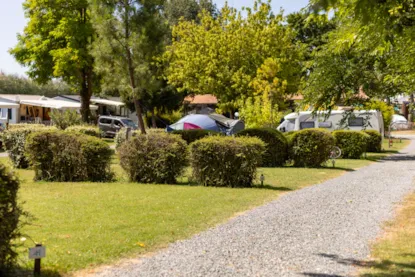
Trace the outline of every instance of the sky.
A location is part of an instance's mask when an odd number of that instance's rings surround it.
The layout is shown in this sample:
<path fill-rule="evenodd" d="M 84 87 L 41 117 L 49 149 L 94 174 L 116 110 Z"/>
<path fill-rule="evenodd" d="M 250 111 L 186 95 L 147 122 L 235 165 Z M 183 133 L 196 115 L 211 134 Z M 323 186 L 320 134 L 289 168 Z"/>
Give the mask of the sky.
<path fill-rule="evenodd" d="M 26 23 L 26 21 L 22 7 L 23 0 L 0 0 L 0 71 L 11 74 L 25 75 L 25 68 L 19 65 L 8 52 L 9 49 L 16 45 L 17 41 L 16 34 L 22 32 Z M 308 4 L 308 0 L 272 0 L 273 11 L 278 12 L 282 7 L 286 14 L 299 10 Z M 254 0 L 228 0 L 229 5 L 238 9 L 242 7 L 249 7 L 253 5 Z M 226 0 L 213 0 L 219 8 L 223 6 Z"/>

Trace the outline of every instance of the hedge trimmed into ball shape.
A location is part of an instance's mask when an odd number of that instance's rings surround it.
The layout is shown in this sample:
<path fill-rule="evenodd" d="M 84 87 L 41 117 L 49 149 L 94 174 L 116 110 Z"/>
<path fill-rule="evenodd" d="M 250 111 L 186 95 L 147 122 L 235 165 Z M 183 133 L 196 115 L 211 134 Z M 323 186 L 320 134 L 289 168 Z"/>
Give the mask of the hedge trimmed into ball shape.
<path fill-rule="evenodd" d="M 360 131 L 343 130 L 339 130 L 332 133 L 335 139 L 336 146 L 337 146 L 341 149 L 343 158 L 355 159 L 359 159 L 364 152 L 366 151 L 368 142 L 370 136 Z"/>
<path fill-rule="evenodd" d="M 263 155 L 265 151 L 265 143 L 258 138 L 250 137 L 207 137 L 190 144 L 190 158 L 193 171 L 193 178 L 200 184 L 205 186 L 228 187 L 251 187 L 255 178 L 257 167 L 261 165 Z"/>
<path fill-rule="evenodd" d="M 14 167 L 17 168 L 24 169 L 29 167 L 29 162 L 25 155 L 25 149 L 26 139 L 30 133 L 46 130 L 57 130 L 53 127 L 46 127 L 45 125 L 33 124 L 35 125 L 25 124 L 23 125 L 19 125 L 19 127 L 8 130 L 3 132 L 1 136 L 3 143 L 3 147 L 8 153 Z"/>
<path fill-rule="evenodd" d="M 66 131 L 64 132 L 75 133 L 79 133 L 83 134 L 100 138 L 101 137 L 101 133 L 99 128 L 95 126 L 81 125 L 73 125 L 75 126 L 70 126 L 64 130 Z"/>
<path fill-rule="evenodd" d="M 362 132 L 366 133 L 365 134 L 369 135 L 369 137 L 367 143 L 367 152 L 371 152 L 380 153 L 382 150 L 382 136 L 380 132 L 373 130 L 367 130 Z"/>
<path fill-rule="evenodd" d="M 282 166 L 285 164 L 288 157 L 288 145 L 287 140 L 282 133 L 274 129 L 270 128 L 253 128 L 251 129 L 246 129 L 238 133 L 237 132 L 237 136 L 242 136 L 257 137 L 266 143 L 266 150 L 262 158 L 262 167 L 277 167 Z"/>
<path fill-rule="evenodd" d="M 18 255 L 17 248 L 18 241 L 21 237 L 20 228 L 21 226 L 20 221 L 21 217 L 26 215 L 18 204 L 18 199 L 19 181 L 9 169 L 4 165 L 0 163 L 0 276 L 9 276 L 10 270 L 16 263 Z"/>
<path fill-rule="evenodd" d="M 307 129 L 300 131 L 296 132 L 292 135 L 290 143 L 291 147 L 290 152 L 290 156 L 294 163 L 294 166 L 299 167 L 318 167 L 320 166 L 329 159 L 331 150 L 335 142 L 333 136 L 328 132 L 323 130 L 317 129 Z"/>
<path fill-rule="evenodd" d="M 113 152 L 106 143 L 97 138 L 88 135 L 74 134 L 62 131 L 47 131 L 33 133 L 28 136 L 26 146 L 26 155 L 35 172 L 35 180 L 66 182 L 87 181 L 100 182 L 112 180 L 114 176 L 110 168 L 111 162 L 111 157 Z"/>
<path fill-rule="evenodd" d="M 193 142 L 208 136 L 215 135 L 220 135 L 222 134 L 214 131 L 199 129 L 194 129 L 192 130 L 176 130 L 172 132 L 172 134 L 176 134 L 181 136 L 183 140 L 184 140 L 189 144 L 191 144 Z"/>
<path fill-rule="evenodd" d="M 147 134 L 138 134 L 122 144 L 118 149 L 118 153 L 121 165 L 128 175 L 130 180 L 134 182 L 145 183 L 172 184 L 176 183 L 176 178 L 180 176 L 188 163 L 187 144 L 180 136 L 164 133 L 151 133 Z"/>

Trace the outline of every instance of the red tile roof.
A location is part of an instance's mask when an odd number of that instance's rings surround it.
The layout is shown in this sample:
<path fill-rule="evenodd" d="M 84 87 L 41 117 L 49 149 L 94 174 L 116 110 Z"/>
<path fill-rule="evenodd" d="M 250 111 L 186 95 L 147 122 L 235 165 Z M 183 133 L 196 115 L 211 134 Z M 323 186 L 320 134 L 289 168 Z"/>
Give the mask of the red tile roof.
<path fill-rule="evenodd" d="M 207 104 L 214 105 L 218 104 L 218 102 L 217 98 L 213 95 L 209 94 L 204 94 L 206 95 L 192 95 L 188 96 L 184 99 L 184 103 L 185 102 L 192 105 L 199 104 Z"/>

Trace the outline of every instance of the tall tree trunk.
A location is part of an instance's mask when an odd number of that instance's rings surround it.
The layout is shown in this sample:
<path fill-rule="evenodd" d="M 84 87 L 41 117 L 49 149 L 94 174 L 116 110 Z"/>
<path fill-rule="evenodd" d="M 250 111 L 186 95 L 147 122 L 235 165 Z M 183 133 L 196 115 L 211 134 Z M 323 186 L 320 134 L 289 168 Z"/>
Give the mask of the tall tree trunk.
<path fill-rule="evenodd" d="M 80 111 L 81 113 L 82 121 L 85 123 L 89 123 L 90 114 L 90 100 L 92 92 L 92 84 L 89 83 L 92 79 L 90 75 L 87 71 L 86 69 L 82 69 L 82 84 L 80 93 L 81 107 Z"/>
<path fill-rule="evenodd" d="M 151 115 L 152 124 L 152 128 L 157 128 L 156 119 L 154 109 L 153 109 L 151 113 L 152 117 Z"/>
<path fill-rule="evenodd" d="M 411 124 L 413 121 L 414 105 L 414 96 L 413 92 L 410 96 L 409 111 L 408 120 Z"/>

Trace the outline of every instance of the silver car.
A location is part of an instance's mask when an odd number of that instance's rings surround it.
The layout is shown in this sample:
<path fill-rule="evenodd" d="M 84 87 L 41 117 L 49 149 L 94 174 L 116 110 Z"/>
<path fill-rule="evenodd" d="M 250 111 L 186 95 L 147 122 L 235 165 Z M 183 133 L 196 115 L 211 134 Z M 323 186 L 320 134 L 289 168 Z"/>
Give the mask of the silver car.
<path fill-rule="evenodd" d="M 98 127 L 105 137 L 115 137 L 116 133 L 122 128 L 126 128 L 128 127 L 132 129 L 132 130 L 136 130 L 138 127 L 136 123 L 130 119 L 125 117 L 109 116 L 100 116 L 98 120 Z"/>

